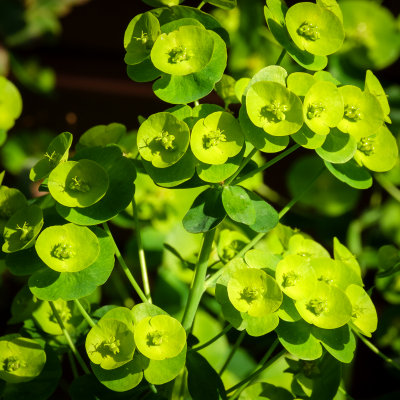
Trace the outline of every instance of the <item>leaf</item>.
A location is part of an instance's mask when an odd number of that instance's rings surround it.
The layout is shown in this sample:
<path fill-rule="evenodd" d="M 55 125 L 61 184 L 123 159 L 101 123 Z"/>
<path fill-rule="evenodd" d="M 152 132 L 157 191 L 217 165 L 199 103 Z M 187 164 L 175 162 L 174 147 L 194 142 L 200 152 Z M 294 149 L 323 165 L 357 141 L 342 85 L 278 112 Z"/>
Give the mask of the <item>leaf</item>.
<path fill-rule="evenodd" d="M 23 251 L 7 254 L 5 258 L 5 264 L 12 274 L 19 276 L 31 275 L 41 269 L 45 266 L 42 261 L 37 254 L 35 247 L 33 247 Z"/>
<path fill-rule="evenodd" d="M 355 160 L 351 159 L 345 163 L 339 164 L 336 163 L 334 164 L 324 161 L 324 163 L 327 168 L 336 178 L 354 188 L 359 189 L 367 189 L 372 186 L 373 180 L 371 175 L 366 168 L 359 165 Z"/>
<path fill-rule="evenodd" d="M 155 68 L 150 58 L 143 60 L 140 64 L 132 65 L 127 65 L 127 74 L 130 79 L 136 82 L 148 82 L 152 81 L 156 79 L 161 76 L 161 71 Z"/>
<path fill-rule="evenodd" d="M 327 354 L 326 354 L 318 365 L 320 372 L 317 376 L 313 377 L 313 386 L 311 395 L 310 400 L 329 400 L 333 399 L 338 391 L 340 384 L 342 376 L 341 365 L 333 358 Z"/>
<path fill-rule="evenodd" d="M 235 8 L 237 5 L 237 0 L 206 0 L 206 2 L 215 6 L 220 7 L 220 8 L 229 10 Z"/>
<path fill-rule="evenodd" d="M 204 357 L 197 352 L 193 351 L 190 351 L 187 356 L 186 366 L 188 371 L 188 390 L 193 400 L 201 400 L 205 399 L 210 400 L 218 400 L 227 398 L 224 386 L 220 377 Z"/>
<path fill-rule="evenodd" d="M 98 239 L 100 247 L 100 252 L 98 257 L 94 263 L 85 269 L 75 273 L 56 272 L 47 267 L 34 273 L 29 279 L 29 286 L 32 293 L 39 298 L 45 300 L 56 300 L 59 298 L 66 300 L 78 299 L 89 295 L 98 287 L 106 282 L 112 271 L 114 264 L 114 250 L 111 238 L 100 228 L 92 228 Z"/>
<path fill-rule="evenodd" d="M 249 191 L 248 193 L 251 200 L 252 200 L 253 206 L 255 210 L 256 215 L 255 222 L 249 227 L 256 232 L 265 233 L 272 229 L 278 224 L 279 220 L 279 216 L 275 209 L 270 205 L 263 199 L 256 194 Z"/>
<path fill-rule="evenodd" d="M 208 188 L 197 197 L 189 210 L 183 219 L 183 225 L 186 230 L 191 233 L 199 233 L 206 232 L 216 227 L 225 217 L 226 213 L 223 207 L 221 196 L 221 191 L 213 188 Z"/>
<path fill-rule="evenodd" d="M 251 79 L 244 91 L 243 95 L 246 96 L 248 91 L 255 83 L 260 82 L 275 82 L 280 84 L 286 88 L 286 83 L 287 71 L 283 67 L 275 65 L 271 65 L 262 69 L 255 74 Z"/>
<path fill-rule="evenodd" d="M 315 360 L 321 357 L 322 353 L 322 348 L 319 340 L 314 337 L 312 333 L 312 325 L 307 324 L 303 319 L 295 322 L 289 322 L 281 321 L 276 329 L 279 341 L 288 352 L 301 359 L 306 360 Z"/>
<path fill-rule="evenodd" d="M 86 131 L 80 136 L 77 148 L 80 149 L 83 147 L 87 147 L 104 146 L 111 144 L 115 144 L 121 140 L 125 136 L 127 131 L 125 126 L 119 123 L 111 123 L 107 125 L 97 125 L 91 128 Z"/>
<path fill-rule="evenodd" d="M 243 224 L 250 225 L 255 222 L 256 214 L 254 206 L 247 191 L 243 188 L 239 186 L 225 186 L 222 192 L 222 202 L 225 210 L 230 218 L 235 221 Z"/>

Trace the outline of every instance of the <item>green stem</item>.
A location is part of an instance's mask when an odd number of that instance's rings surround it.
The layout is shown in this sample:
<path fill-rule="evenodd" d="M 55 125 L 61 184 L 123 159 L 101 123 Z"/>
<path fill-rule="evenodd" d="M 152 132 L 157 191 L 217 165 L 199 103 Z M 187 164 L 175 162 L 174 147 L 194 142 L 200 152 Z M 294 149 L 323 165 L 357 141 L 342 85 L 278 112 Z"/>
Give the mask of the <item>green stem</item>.
<path fill-rule="evenodd" d="M 75 379 L 79 377 L 79 376 L 76 364 L 72 354 L 69 350 L 67 353 L 67 354 L 70 364 L 73 376 Z"/>
<path fill-rule="evenodd" d="M 255 169 L 247 174 L 235 180 L 234 184 L 237 184 L 247 179 L 252 177 L 259 172 L 263 171 L 270 167 L 284 158 L 289 155 L 300 147 L 300 145 L 299 144 L 295 144 L 269 161 L 263 165 Z"/>
<path fill-rule="evenodd" d="M 399 364 L 384 354 L 373 344 L 355 329 L 353 329 L 353 331 L 367 347 L 380 357 L 386 362 L 395 368 L 400 371 L 400 364 Z"/>
<path fill-rule="evenodd" d="M 57 310 L 52 301 L 49 301 L 49 304 L 55 317 L 68 344 L 70 348 L 76 359 L 85 373 L 86 374 L 90 374 L 90 372 L 84 361 L 77 350 L 70 336 L 63 323 Z"/>
<path fill-rule="evenodd" d="M 213 241 L 215 234 L 215 228 L 203 234 L 203 241 L 198 261 L 196 265 L 194 275 L 184 313 L 182 321 L 182 324 L 187 332 L 191 329 L 204 289 L 204 283 L 207 270 L 209 257 L 212 247 Z"/>
<path fill-rule="evenodd" d="M 339 386 L 339 391 L 344 395 L 345 395 L 348 400 L 354 400 L 354 398 L 348 394 L 346 390 L 341 386 Z"/>
<path fill-rule="evenodd" d="M 325 168 L 324 165 L 312 179 L 301 193 L 296 196 L 279 212 L 279 220 L 281 220 L 286 213 L 293 207 L 296 202 L 300 200 L 302 196 L 306 193 L 321 174 Z M 232 259 L 243 257 L 245 253 L 254 247 L 267 233 L 259 233 L 238 253 Z M 213 286 L 218 279 L 223 273 L 227 267 L 224 266 L 211 276 L 205 283 L 205 287 Z"/>
<path fill-rule="evenodd" d="M 112 240 L 113 242 L 115 254 L 120 265 L 135 291 L 143 302 L 148 302 L 148 300 L 135 279 L 132 274 L 125 262 L 118 248 L 110 230 L 107 224 L 108 223 L 102 223 L 103 227 L 106 232 Z"/>
<path fill-rule="evenodd" d="M 257 148 L 253 148 L 250 152 L 243 160 L 239 168 L 238 169 L 231 177 L 226 180 L 225 184 L 228 185 L 236 178 L 248 163 L 257 151 Z"/>
<path fill-rule="evenodd" d="M 279 56 L 277 61 L 276 61 L 275 65 L 280 65 L 283 59 L 286 54 L 286 49 L 283 49 Z"/>
<path fill-rule="evenodd" d="M 237 350 L 240 346 L 243 340 L 246 335 L 246 331 L 244 329 L 240 334 L 238 338 L 234 344 L 228 356 L 219 373 L 220 376 L 223 376 L 222 375 L 228 366 Z"/>
<path fill-rule="evenodd" d="M 83 307 L 79 300 L 78 299 L 74 299 L 74 301 L 80 312 L 84 318 L 91 327 L 93 327 L 96 325 L 95 323 L 90 316 Z"/>
<path fill-rule="evenodd" d="M 140 266 L 141 270 L 143 286 L 146 297 L 150 303 L 152 302 L 151 297 L 149 280 L 148 275 L 144 249 L 143 248 L 140 231 L 140 227 L 139 223 L 136 203 L 134 199 L 132 201 L 132 205 L 135 224 L 136 236 Z"/>
<path fill-rule="evenodd" d="M 237 384 L 227 390 L 226 393 L 228 394 L 234 391 L 236 391 L 230 399 L 233 400 L 239 398 L 240 394 L 260 373 L 285 354 L 287 350 L 283 350 L 277 354 L 277 355 L 270 359 L 270 357 L 278 345 L 280 340 L 276 339 L 270 347 L 265 355 L 258 365 L 256 370 L 250 375 Z"/>
<path fill-rule="evenodd" d="M 158 393 L 157 389 L 154 384 L 149 383 L 149 386 L 152 392 L 153 393 L 157 394 Z"/>
<path fill-rule="evenodd" d="M 400 202 L 400 190 L 387 179 L 385 175 L 381 174 L 375 174 L 374 177 L 376 180 L 386 192 L 390 194 L 393 198 L 399 202 Z"/>
<path fill-rule="evenodd" d="M 222 331 L 212 338 L 203 344 L 192 348 L 192 350 L 197 351 L 199 351 L 207 347 L 216 341 L 221 337 L 225 335 L 232 327 L 231 323 L 230 325 L 229 323 Z"/>
<path fill-rule="evenodd" d="M 201 10 L 201 8 L 207 3 L 204 1 L 202 1 L 197 8 L 197 9 Z"/>

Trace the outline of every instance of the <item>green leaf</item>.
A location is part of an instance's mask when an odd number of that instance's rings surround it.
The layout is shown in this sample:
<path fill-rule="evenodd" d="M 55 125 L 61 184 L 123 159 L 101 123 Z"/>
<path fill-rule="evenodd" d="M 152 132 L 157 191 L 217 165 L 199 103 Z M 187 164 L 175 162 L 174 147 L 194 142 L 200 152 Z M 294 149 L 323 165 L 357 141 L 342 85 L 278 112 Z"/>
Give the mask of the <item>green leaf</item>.
<path fill-rule="evenodd" d="M 329 353 L 339 361 L 343 363 L 349 363 L 353 360 L 356 347 L 356 342 L 355 337 L 348 324 L 336 329 L 323 329 L 315 327 L 312 328 L 312 332 L 313 336 L 317 338 Z"/>
<path fill-rule="evenodd" d="M 127 74 L 130 79 L 136 82 L 148 82 L 152 81 L 156 79 L 161 76 L 161 71 L 155 68 L 150 58 L 143 60 L 140 64 L 132 65 L 127 65 Z"/>
<path fill-rule="evenodd" d="M 260 82 L 275 82 L 280 84 L 286 88 L 286 84 L 287 72 L 283 67 L 275 65 L 271 65 L 262 69 L 255 74 L 251 79 L 244 91 L 243 95 L 246 96 L 248 91 L 255 83 Z"/>
<path fill-rule="evenodd" d="M 345 35 L 343 25 L 338 17 L 327 9 L 312 3 L 305 2 L 301 2 L 289 8 L 285 16 L 286 26 L 290 35 L 294 42 L 301 50 L 305 50 L 314 55 L 325 56 L 334 53 L 339 50 L 343 43 Z"/>
<path fill-rule="evenodd" d="M 284 257 L 291 254 L 295 254 L 302 257 L 304 261 L 309 262 L 315 258 L 330 258 L 329 252 L 321 245 L 317 242 L 311 239 L 305 237 L 301 234 L 295 234 L 290 237 L 288 244 L 286 252 L 284 253 Z"/>
<path fill-rule="evenodd" d="M 98 202 L 106 194 L 109 184 L 109 178 L 107 173 L 101 165 L 91 160 L 82 159 L 78 161 L 68 161 L 60 164 L 55 168 L 51 172 L 48 179 L 48 186 L 51 196 L 59 203 L 68 207 L 88 207 Z"/>
<path fill-rule="evenodd" d="M 239 122 L 241 126 L 243 132 L 245 136 L 246 141 L 250 142 L 254 147 L 263 152 L 270 153 L 280 152 L 286 148 L 289 143 L 289 136 L 275 136 L 271 135 L 261 128 L 254 125 L 251 121 L 248 115 L 245 102 L 241 106 L 239 113 Z"/>
<path fill-rule="evenodd" d="M 5 225 L 3 234 L 5 242 L 2 247 L 2 250 L 7 253 L 10 253 L 25 249 L 32 246 L 43 225 L 43 213 L 40 207 L 36 205 L 32 205 L 23 208 L 14 213 Z"/>
<path fill-rule="evenodd" d="M 256 214 L 254 206 L 247 191 L 243 188 L 239 186 L 224 186 L 222 193 L 222 202 L 225 210 L 230 218 L 237 222 L 245 224 L 250 225 L 254 223 L 256 218 Z"/>
<path fill-rule="evenodd" d="M 289 75 L 287 79 L 287 88 L 298 96 L 304 97 L 312 86 L 316 83 L 314 76 L 308 73 L 302 72 L 294 72 Z"/>
<path fill-rule="evenodd" d="M 99 255 L 100 249 L 99 242 L 96 235 L 87 227 L 79 226 L 70 223 L 61 226 L 57 225 L 51 226 L 47 228 L 41 233 L 36 242 L 35 247 L 38 254 L 44 263 L 52 269 L 59 272 L 78 272 L 88 267 L 93 264 Z"/>
<path fill-rule="evenodd" d="M 265 233 L 272 229 L 278 224 L 279 220 L 279 216 L 275 209 L 263 199 L 255 193 L 248 191 L 249 196 L 252 201 L 253 205 L 256 215 L 255 222 L 249 227 L 256 232 Z"/>
<path fill-rule="evenodd" d="M 181 372 L 185 365 L 186 359 L 187 346 L 185 345 L 182 351 L 175 357 L 162 360 L 150 360 L 148 367 L 144 371 L 144 376 L 148 382 L 156 385 L 160 385 L 168 382 L 174 379 Z"/>
<path fill-rule="evenodd" d="M 257 337 L 265 335 L 271 332 L 278 326 L 279 322 L 278 312 L 263 315 L 255 317 L 243 312 L 242 311 L 241 315 L 243 319 L 243 323 L 245 328 L 247 332 L 250 336 Z"/>
<path fill-rule="evenodd" d="M 324 161 L 326 167 L 336 178 L 354 188 L 359 189 L 367 189 L 371 187 L 373 182 L 372 177 L 368 170 L 358 164 L 352 159 L 347 162 L 340 164 L 334 164 Z"/>
<path fill-rule="evenodd" d="M 4 226 L 8 219 L 16 212 L 20 209 L 28 206 L 28 204 L 25 195 L 19 190 L 15 188 L 10 188 L 4 185 L 0 185 L 0 233 L 3 233 Z"/>
<path fill-rule="evenodd" d="M 391 123 L 389 116 L 390 112 L 390 108 L 388 100 L 388 97 L 385 92 L 381 84 L 378 79 L 371 70 L 366 70 L 365 87 L 365 91 L 370 93 L 374 95 L 378 100 L 381 106 L 383 112 L 385 116 L 385 122 Z"/>
<path fill-rule="evenodd" d="M 109 277 L 112 271 L 114 264 L 114 250 L 111 238 L 100 228 L 95 227 L 91 229 L 96 234 L 100 247 L 100 252 L 95 262 L 85 269 L 77 272 L 63 272 L 59 273 L 48 268 L 47 267 L 34 273 L 29 279 L 29 285 L 30 289 L 35 296 L 43 300 L 56 300 L 59 298 L 66 300 L 80 299 L 89 295 L 94 292 L 97 287 L 103 285 Z"/>
<path fill-rule="evenodd" d="M 362 286 L 362 282 L 361 269 L 359 264 L 356 258 L 350 251 L 347 247 L 346 247 L 335 237 L 333 242 L 334 256 L 335 260 L 338 260 L 345 264 L 349 268 L 359 277 L 359 285 Z"/>
<path fill-rule="evenodd" d="M 146 59 L 149 56 L 154 43 L 160 34 L 160 25 L 158 20 L 150 11 L 145 13 L 136 15 L 130 22 L 125 32 L 124 39 L 124 47 L 126 50 L 125 63 L 129 65 L 135 65 L 140 63 Z"/>
<path fill-rule="evenodd" d="M 264 129 L 268 133 L 275 136 L 285 136 L 297 132 L 301 127 L 303 123 L 302 108 L 302 104 L 299 98 L 293 93 L 288 90 L 282 85 L 276 82 L 271 82 L 261 81 L 253 84 L 248 91 L 246 98 L 246 106 L 249 117 L 253 124 Z"/>
<path fill-rule="evenodd" d="M 211 4 L 220 8 L 229 10 L 235 8 L 237 5 L 237 0 L 206 0 L 207 3 Z"/>
<path fill-rule="evenodd" d="M 33 246 L 23 251 L 7 254 L 5 259 L 5 263 L 7 267 L 13 275 L 19 276 L 23 276 L 30 275 L 41 269 L 46 268 L 42 261 L 37 254 L 36 250 Z"/>
<path fill-rule="evenodd" d="M 241 151 L 244 141 L 244 136 L 237 120 L 230 113 L 218 111 L 211 114 L 204 118 L 197 121 L 192 130 L 190 141 L 190 145 L 193 153 L 197 159 L 207 164 L 224 164 L 229 157 L 233 157 Z"/>
<path fill-rule="evenodd" d="M 109 177 L 109 186 L 107 192 L 101 200 L 89 207 L 83 208 L 70 208 L 57 204 L 57 212 L 68 221 L 81 225 L 95 225 L 106 221 L 112 218 L 128 206 L 133 197 L 134 189 L 133 181 L 136 179 L 136 171 L 132 162 L 128 159 L 122 156 L 121 150 L 115 146 L 109 146 L 107 147 L 99 147 L 83 149 L 75 155 L 75 159 L 90 159 L 101 165 L 107 173 Z"/>
<path fill-rule="evenodd" d="M 228 75 L 224 74 L 219 82 L 217 82 L 215 86 L 215 90 L 217 93 L 223 100 L 226 108 L 231 104 L 240 103 L 236 95 L 235 88 L 236 82 L 234 78 Z"/>
<path fill-rule="evenodd" d="M 279 341 L 288 352 L 301 359 L 306 360 L 316 360 L 322 356 L 322 348 L 319 340 L 314 337 L 312 333 L 313 327 L 302 320 L 295 322 L 289 322 L 281 321 L 276 329 Z"/>
<path fill-rule="evenodd" d="M 222 261 L 228 262 L 250 241 L 245 235 L 240 232 L 235 230 L 223 229 L 219 233 L 217 249 L 218 255 Z"/>
<path fill-rule="evenodd" d="M 105 386 L 115 392 L 124 392 L 132 389 L 138 385 L 143 378 L 143 371 L 146 367 L 149 361 L 139 354 L 135 354 L 132 360 L 120 367 L 110 370 L 106 370 L 95 364 L 91 363 L 92 370 L 97 379 Z"/>
<path fill-rule="evenodd" d="M 330 400 L 334 398 L 338 391 L 341 381 L 342 375 L 341 364 L 332 357 L 326 354 L 319 363 L 317 368 L 320 373 L 313 377 L 313 386 L 311 395 L 310 400 Z"/>
<path fill-rule="evenodd" d="M 219 375 L 204 357 L 197 352 L 193 351 L 190 351 L 187 356 L 186 366 L 188 371 L 188 379 L 187 383 L 189 392 L 193 400 L 201 400 L 205 399 L 214 400 L 227 399 L 224 386 Z"/>
<path fill-rule="evenodd" d="M 0 130 L 8 130 L 14 126 L 14 122 L 20 115 L 22 111 L 22 99 L 20 94 L 18 90 L 15 85 L 6 78 L 4 76 L 0 76 L 0 102 L 1 106 L 0 119 Z"/>
<path fill-rule="evenodd" d="M 357 144 L 356 139 L 352 136 L 348 134 L 342 132 L 335 128 L 334 127 L 326 138 L 322 146 L 314 150 L 320 157 L 326 161 L 333 163 L 344 163 L 350 160 L 354 155 L 357 149 Z"/>
<path fill-rule="evenodd" d="M 162 75 L 153 85 L 153 90 L 157 97 L 166 102 L 174 104 L 186 104 L 190 102 L 198 100 L 208 94 L 213 90 L 215 83 L 221 79 L 226 66 L 227 58 L 226 45 L 219 35 L 211 31 L 208 31 L 214 41 L 214 48 L 210 62 L 200 71 L 188 75 L 182 76 Z"/>
<path fill-rule="evenodd" d="M 208 188 L 197 197 L 189 210 L 183 219 L 183 225 L 186 230 L 191 233 L 199 233 L 206 232 L 216 227 L 224 219 L 226 214 L 222 202 L 221 195 L 221 191 L 213 188 Z"/>
<path fill-rule="evenodd" d="M 303 147 L 309 149 L 316 149 L 321 147 L 324 143 L 326 139 L 327 135 L 320 135 L 316 133 L 309 128 L 307 124 L 303 124 L 299 131 L 291 135 L 294 141 L 299 144 Z"/>
<path fill-rule="evenodd" d="M 50 143 L 44 156 L 34 165 L 30 171 L 29 177 L 33 181 L 37 181 L 42 179 L 46 177 L 59 163 L 68 160 L 68 155 L 69 149 L 72 143 L 73 138 L 71 133 L 65 132 L 56 136 Z"/>
<path fill-rule="evenodd" d="M 147 317 L 151 317 L 159 315 L 168 315 L 165 311 L 158 307 L 150 303 L 139 303 L 133 307 L 131 311 L 135 322 L 136 323 L 140 322 L 143 319 Z"/>
<path fill-rule="evenodd" d="M 105 146 L 111 144 L 115 144 L 118 142 L 126 135 L 127 131 L 125 126 L 119 123 L 111 123 L 107 125 L 97 125 L 85 131 L 79 139 L 78 145 L 78 149 L 81 149 L 82 147 L 86 147 Z"/>

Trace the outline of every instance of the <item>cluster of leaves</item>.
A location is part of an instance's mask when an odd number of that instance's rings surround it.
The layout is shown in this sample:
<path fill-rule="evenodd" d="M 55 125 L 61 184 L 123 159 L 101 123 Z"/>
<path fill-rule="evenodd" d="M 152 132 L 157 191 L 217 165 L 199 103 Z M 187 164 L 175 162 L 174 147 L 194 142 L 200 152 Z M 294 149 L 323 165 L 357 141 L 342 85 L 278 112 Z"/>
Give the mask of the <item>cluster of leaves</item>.
<path fill-rule="evenodd" d="M 281 214 L 243 182 L 269 166 L 258 166 L 253 159 L 258 151 L 269 154 L 284 151 L 292 139 L 295 143 L 286 154 L 301 146 L 315 151 L 335 177 L 356 189 L 365 189 L 373 185 L 370 172 L 391 171 L 398 158 L 397 142 L 385 124 L 390 123 L 388 102 L 381 84 L 370 70 L 366 74 L 364 89 L 340 83 L 325 69 L 329 55 L 342 48 L 344 32 L 342 12 L 335 0 L 299 3 L 288 9 L 280 0 L 267 0 L 265 15 L 271 34 L 296 63 L 316 73 L 296 72 L 290 74 L 277 64 L 263 68 L 251 78 L 234 79 L 226 75 L 228 34 L 216 19 L 198 9 L 179 5 L 176 0 L 145 0 L 151 6 L 160 7 L 134 17 L 125 31 L 124 44 L 128 75 L 137 82 L 155 81 L 152 88 L 157 97 L 176 106 L 142 119 L 138 134 L 128 134 L 125 126 L 116 123 L 92 127 L 79 138 L 75 151 L 71 151 L 73 136 L 65 131 L 52 140 L 42 158 L 31 168 L 29 178 L 48 194 L 28 201 L 18 189 L 0 186 L 2 248 L 7 268 L 14 274 L 28 277 L 27 285 L 18 294 L 13 302 L 11 323 L 24 323 L 21 333 L 0 337 L 0 378 L 7 383 L 0 388 L 8 399 L 19 390 L 15 385 L 28 381 L 40 383 L 54 359 L 54 351 L 64 355 L 70 347 L 87 376 L 77 379 L 69 391 L 75 397 L 78 384 L 94 376 L 107 389 L 136 396 L 181 377 L 180 396 L 184 396 L 186 385 L 184 370 L 188 370 L 187 387 L 193 400 L 204 398 L 203 386 L 212 381 L 211 394 L 227 398 L 220 376 L 198 352 L 191 329 L 205 287 L 217 299 L 217 313 L 233 327 L 257 338 L 274 331 L 289 356 L 288 366 L 296 386 L 289 398 L 333 399 L 341 383 L 340 363 L 351 363 L 355 349 L 355 334 L 369 336 L 377 329 L 377 313 L 368 293 L 364 290 L 360 266 L 350 250 L 334 238 L 333 259 L 323 246 L 302 233 L 279 224 Z M 163 188 L 197 188 L 196 197 L 182 220 L 187 232 L 204 236 L 182 322 L 150 302 L 149 293 L 144 294 L 126 266 L 106 222 L 120 222 L 124 215 L 145 215 L 145 210 L 136 208 L 134 199 L 137 171 Z M 107 281 L 113 271 L 115 255 L 142 301 L 132 307 L 98 306 L 97 289 Z M 20 96 L 11 83 L 4 79 L 0 84 L 0 131 L 10 129 L 21 111 Z M 215 88 L 225 102 L 226 107 L 197 102 Z M 74 346 L 84 344 L 93 375 L 88 370 Z M 230 9 L 236 5 L 234 0 L 208 0 L 209 4 Z M 194 265 L 182 256 L 180 248 L 168 248 L 188 268 Z M 399 266 L 391 248 L 390 263 L 385 258 L 386 272 Z M 334 370 L 328 392 L 321 394 L 324 381 L 330 371 Z M 50 396 L 60 376 L 56 373 L 49 389 L 39 398 Z M 214 257 L 213 275 L 205 281 L 208 263 Z M 237 116 L 228 108 L 231 103 L 241 104 Z M 211 256 L 216 231 L 218 256 Z"/>

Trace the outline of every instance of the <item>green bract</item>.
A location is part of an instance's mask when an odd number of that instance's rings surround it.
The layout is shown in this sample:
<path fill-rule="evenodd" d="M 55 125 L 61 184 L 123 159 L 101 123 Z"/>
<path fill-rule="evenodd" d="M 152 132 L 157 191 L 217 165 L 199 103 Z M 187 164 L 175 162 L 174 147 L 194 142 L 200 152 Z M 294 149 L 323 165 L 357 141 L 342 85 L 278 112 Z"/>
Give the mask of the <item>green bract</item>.
<path fill-rule="evenodd" d="M 333 329 L 338 328 L 346 324 L 351 319 L 352 313 L 352 306 L 346 294 L 340 289 L 332 285 L 329 285 L 323 281 L 319 281 L 307 292 L 305 297 L 295 301 L 295 305 L 302 318 L 309 323 L 324 329 Z"/>
<path fill-rule="evenodd" d="M 154 360 L 162 360 L 176 357 L 184 349 L 186 342 L 186 332 L 178 320 L 167 315 L 158 315 L 154 316 L 149 316 L 142 319 L 135 325 L 134 332 L 135 343 L 139 351 L 148 358 Z"/>
<path fill-rule="evenodd" d="M 18 335 L 8 335 L 0 338 L 0 378 L 10 383 L 17 383 L 29 381 L 38 376 L 42 370 L 46 362 L 46 354 L 40 345 L 34 340 L 28 338 L 24 338 Z"/>
<path fill-rule="evenodd" d="M 378 99 L 372 94 L 368 92 L 363 92 L 357 87 L 349 85 L 338 88 L 343 98 L 344 106 L 344 116 L 337 126 L 342 132 L 348 133 L 358 139 L 371 132 L 375 132 L 378 128 L 382 126 L 384 119 L 384 115 Z"/>
<path fill-rule="evenodd" d="M 344 38 L 344 31 L 343 24 L 337 16 L 326 8 L 309 2 L 303 2 L 294 5 L 288 9 L 285 17 L 287 30 L 294 42 L 301 50 L 305 50 L 312 54 L 323 56 L 331 54 L 337 51 L 342 45 Z"/>
<path fill-rule="evenodd" d="M 0 185 L 0 232 L 2 233 L 4 225 L 9 218 L 17 211 L 22 208 L 28 206 L 27 201 L 23 193 L 19 190 L 15 188 L 10 188 L 4 185 Z"/>
<path fill-rule="evenodd" d="M 242 148 L 244 141 L 243 133 L 237 120 L 230 114 L 226 112 L 215 112 L 199 120 L 193 128 L 190 142 L 193 153 L 199 160 L 207 164 L 222 164 L 226 162 L 229 157 L 232 157 L 239 153 Z"/>
<path fill-rule="evenodd" d="M 6 78 L 0 75 L 0 130 L 7 130 L 13 127 L 15 119 L 18 118 L 22 111 L 22 100 L 19 92 L 12 82 L 11 82 Z"/>
<path fill-rule="evenodd" d="M 5 241 L 2 248 L 3 251 L 9 253 L 27 248 L 33 245 L 36 237 L 39 233 L 43 225 L 43 214 L 41 208 L 35 205 L 33 205 L 21 209 L 14 214 L 7 222 L 5 225 L 3 234 Z"/>
<path fill-rule="evenodd" d="M 367 135 L 360 138 L 357 144 L 357 150 L 354 157 L 357 162 L 370 170 L 378 172 L 383 172 L 391 170 L 394 167 L 398 160 L 398 148 L 396 139 L 385 125 L 384 125 L 372 133 Z"/>
<path fill-rule="evenodd" d="M 85 147 L 105 146 L 111 144 L 119 143 L 119 142 L 126 134 L 126 128 L 124 125 L 117 123 L 111 123 L 107 125 L 98 125 L 94 126 L 83 133 L 80 137 L 77 146 L 78 149 Z"/>
<path fill-rule="evenodd" d="M 244 269 L 240 269 L 234 273 L 228 283 L 227 287 L 229 299 L 232 304 L 238 311 L 247 312 L 250 316 L 257 317 L 272 313 L 277 310 L 282 302 L 282 293 L 274 279 L 261 270 L 254 268 L 248 268 Z"/>
<path fill-rule="evenodd" d="M 205 68 L 212 56 L 214 47 L 214 41 L 212 35 L 205 28 L 197 26 L 187 25 L 179 27 L 179 29 L 168 34 L 162 34 L 155 42 L 151 52 L 151 58 L 155 67 L 166 74 L 182 76 L 198 72 Z"/>
<path fill-rule="evenodd" d="M 126 64 L 131 65 L 139 64 L 149 56 L 154 43 L 160 34 L 160 25 L 158 19 L 150 12 L 145 12 L 147 13 L 140 14 L 134 17 L 130 22 L 125 32 L 124 41 L 124 46 L 126 50 L 125 61 Z"/>
<path fill-rule="evenodd" d="M 343 100 L 336 85 L 330 82 L 325 81 L 321 81 L 314 84 L 308 91 L 304 99 L 303 110 L 303 114 L 304 120 L 311 130 L 320 135 L 327 135 L 329 132 L 331 127 L 335 127 L 342 120 L 344 109 Z"/>
<path fill-rule="evenodd" d="M 135 349 L 134 335 L 132 329 L 125 323 L 116 319 L 106 318 L 100 320 L 87 334 L 85 346 L 89 358 L 94 364 L 98 364 L 102 368 L 108 370 L 117 368 L 127 363 L 132 360 Z"/>
<path fill-rule="evenodd" d="M 95 234 L 89 228 L 75 225 L 70 223 L 65 225 L 59 226 L 55 225 L 45 229 L 38 238 L 35 245 L 37 253 L 44 263 L 48 265 L 53 270 L 61 272 L 76 272 L 85 269 L 95 262 L 99 254 L 100 249 L 98 240 Z"/>
<path fill-rule="evenodd" d="M 390 112 L 390 108 L 387 96 L 381 84 L 375 75 L 368 69 L 366 73 L 365 84 L 365 91 L 370 93 L 374 95 L 378 100 L 381 106 L 383 112 L 385 116 L 385 122 L 392 123 L 389 116 Z"/>
<path fill-rule="evenodd" d="M 166 168 L 176 163 L 185 153 L 188 147 L 190 133 L 187 124 L 168 112 L 160 112 L 152 115 L 146 120 L 142 124 L 139 129 L 137 139 L 139 152 L 144 159 L 151 162 L 154 167 L 161 168 Z"/>
<path fill-rule="evenodd" d="M 276 82 L 267 82 L 263 81 L 254 83 L 247 92 L 246 101 L 246 107 L 250 119 L 255 125 L 264 129 L 267 133 L 277 136 L 284 136 L 292 134 L 298 131 L 301 127 L 303 123 L 302 108 L 302 104 L 299 98 L 293 93 L 288 90 L 282 85 Z"/>
<path fill-rule="evenodd" d="M 367 336 L 371 336 L 371 333 L 375 331 L 377 327 L 377 315 L 376 310 L 369 296 L 365 290 L 361 287 L 356 285 L 349 285 L 346 290 L 346 294 L 350 301 L 352 305 L 352 316 L 351 321 L 363 334 Z"/>
<path fill-rule="evenodd" d="M 45 178 L 58 164 L 67 160 L 70 146 L 71 146 L 73 137 L 69 132 L 64 132 L 55 137 L 50 143 L 44 156 L 32 168 L 29 176 L 32 181 L 36 181 Z"/>
<path fill-rule="evenodd" d="M 107 173 L 101 165 L 91 160 L 82 159 L 78 161 L 68 161 L 57 166 L 50 174 L 48 180 L 48 186 L 51 196 L 59 203 L 68 207 L 87 207 L 99 201 L 105 194 L 108 188 L 109 182 Z"/>

